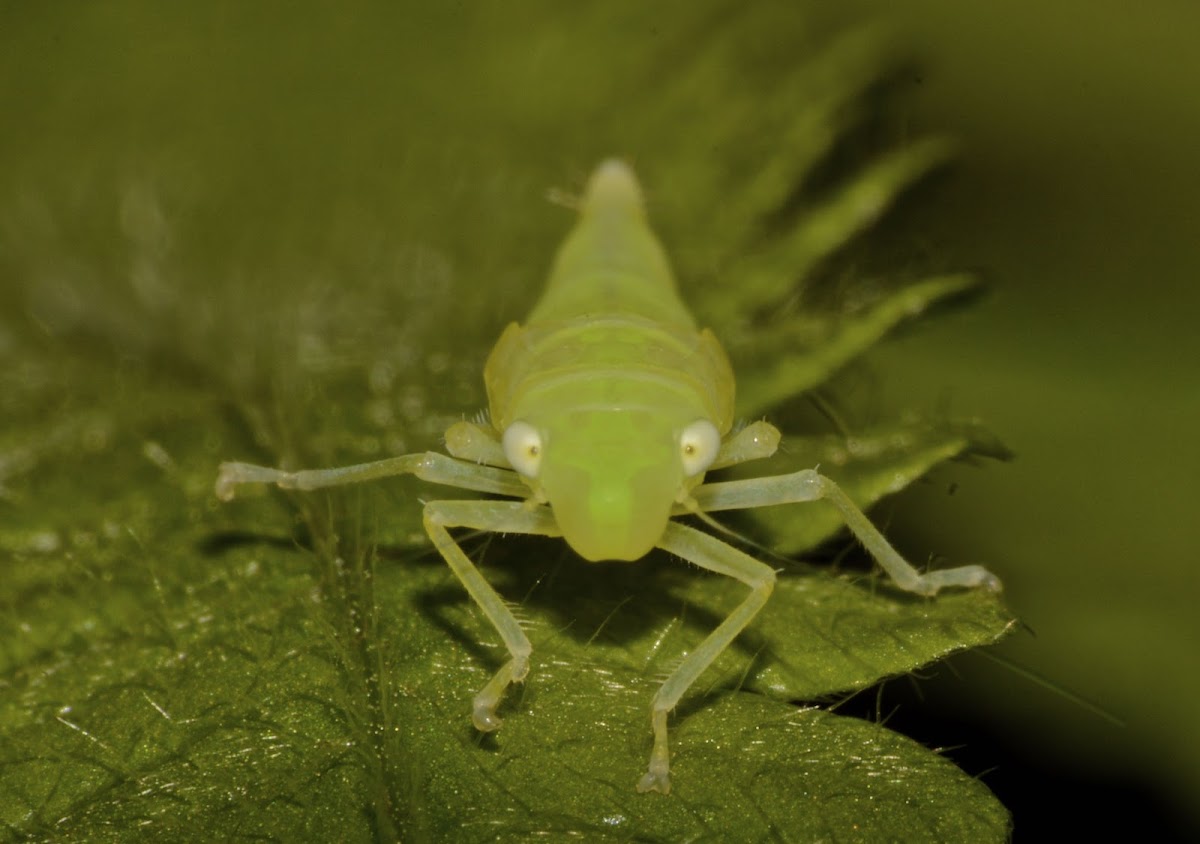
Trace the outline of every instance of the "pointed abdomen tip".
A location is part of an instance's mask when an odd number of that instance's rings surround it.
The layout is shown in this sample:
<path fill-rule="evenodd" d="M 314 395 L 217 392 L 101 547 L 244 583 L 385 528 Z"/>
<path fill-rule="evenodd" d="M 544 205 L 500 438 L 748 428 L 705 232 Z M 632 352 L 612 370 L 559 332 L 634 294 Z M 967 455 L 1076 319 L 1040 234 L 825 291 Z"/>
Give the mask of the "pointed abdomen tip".
<path fill-rule="evenodd" d="M 582 211 L 586 213 L 605 207 L 640 211 L 643 204 L 641 188 L 630 166 L 620 159 L 611 158 L 602 162 L 594 171 L 589 181 L 582 204 Z"/>

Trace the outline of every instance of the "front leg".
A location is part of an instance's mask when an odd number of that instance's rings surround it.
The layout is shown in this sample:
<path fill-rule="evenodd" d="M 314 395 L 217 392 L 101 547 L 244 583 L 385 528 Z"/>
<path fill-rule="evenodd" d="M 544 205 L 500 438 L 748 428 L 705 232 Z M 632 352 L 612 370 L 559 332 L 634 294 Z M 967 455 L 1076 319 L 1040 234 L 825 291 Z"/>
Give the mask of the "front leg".
<path fill-rule="evenodd" d="M 447 527 L 463 527 L 492 532 L 558 536 L 562 535 L 548 507 L 529 507 L 525 502 L 495 501 L 430 501 L 424 507 L 424 526 L 437 550 L 500 635 L 511 657 L 475 696 L 472 712 L 472 720 L 476 728 L 483 732 L 495 731 L 502 724 L 495 711 L 508 686 L 524 679 L 528 672 L 532 646 L 512 612 L 450 535 Z"/>
<path fill-rule="evenodd" d="M 332 468 L 291 471 L 237 462 L 227 462 L 220 465 L 215 487 L 216 496 L 225 502 L 233 499 L 238 485 L 257 483 L 274 484 L 282 488 L 306 491 L 407 474 L 431 482 L 459 488 L 516 497 L 525 497 L 530 493 L 528 488 L 513 471 L 454 459 L 436 451 L 404 455 L 368 463 Z"/>
<path fill-rule="evenodd" d="M 705 569 L 734 578 L 750 587 L 750 594 L 683 660 L 662 685 L 653 699 L 651 716 L 654 742 L 648 769 L 636 785 L 639 792 L 657 791 L 666 795 L 670 790 L 667 717 L 687 691 L 700 676 L 734 640 L 765 604 L 773 591 L 776 577 L 772 568 L 713 536 L 675 522 L 669 522 L 659 547 Z"/>
<path fill-rule="evenodd" d="M 693 497 L 702 511 L 745 509 L 783 504 L 826 500 L 838 510 L 849 529 L 885 571 L 896 586 L 903 590 L 923 595 L 933 595 L 945 587 L 982 587 L 995 591 L 1002 589 L 1000 579 L 979 564 L 922 573 L 906 561 L 834 481 L 810 469 L 789 474 L 754 479 L 706 484 L 693 490 Z"/>
<path fill-rule="evenodd" d="M 472 713 L 473 724 L 481 731 L 495 731 L 501 722 L 494 712 L 508 685 L 523 680 L 528 671 L 531 644 L 511 611 L 449 534 L 448 527 L 466 527 L 495 532 L 561 536 L 548 507 L 533 507 L 526 501 L 431 501 L 424 508 L 424 526 L 435 547 L 500 635 L 510 657 L 475 697 Z M 513 471 L 454 459 L 434 451 L 344 467 L 312 470 L 289 471 L 243 463 L 222 463 L 216 483 L 216 495 L 223 500 L 233 499 L 238 484 L 269 483 L 286 489 L 311 490 L 409 473 L 428 481 L 465 489 L 523 497 L 531 491 Z"/>

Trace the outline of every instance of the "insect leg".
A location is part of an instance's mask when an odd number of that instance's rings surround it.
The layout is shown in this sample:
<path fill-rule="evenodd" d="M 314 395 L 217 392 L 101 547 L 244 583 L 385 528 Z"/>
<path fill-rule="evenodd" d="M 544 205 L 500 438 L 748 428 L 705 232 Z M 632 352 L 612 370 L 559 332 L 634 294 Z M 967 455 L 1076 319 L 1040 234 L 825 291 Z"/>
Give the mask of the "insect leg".
<path fill-rule="evenodd" d="M 637 783 L 638 792 L 658 791 L 665 794 L 670 791 L 667 717 L 694 682 L 729 645 L 761 609 L 771 595 L 775 581 L 775 573 L 772 568 L 713 536 L 675 522 L 670 522 L 658 546 L 705 569 L 734 578 L 750 587 L 750 593 L 708 637 L 685 658 L 659 689 L 653 700 L 651 712 L 654 741 L 648 770 Z"/>
<path fill-rule="evenodd" d="M 837 509 L 849 529 L 886 572 L 895 585 L 903 590 L 924 595 L 933 595 L 945 587 L 983 587 L 993 590 L 1001 589 L 1001 581 L 984 567 L 973 565 L 921 573 L 902 557 L 839 486 L 832 480 L 811 469 L 790 474 L 747 480 L 708 484 L 697 487 L 692 494 L 700 509 L 706 512 L 731 509 L 745 509 L 783 504 L 825 500 Z"/>
<path fill-rule="evenodd" d="M 427 481 L 454 487 L 517 497 L 527 497 L 530 489 L 512 471 L 460 461 L 436 452 L 425 452 L 343 467 L 298 471 L 292 472 L 245 463 L 229 462 L 221 464 L 215 487 L 216 496 L 225 502 L 234 498 L 236 486 L 249 483 L 270 483 L 286 489 L 307 490 L 353 483 L 405 474 L 410 474 Z"/>
<path fill-rule="evenodd" d="M 735 465 L 750 460 L 762 459 L 771 456 L 777 450 L 780 439 L 780 432 L 769 423 L 760 420 L 751 423 L 724 441 L 709 470 L 713 470 Z"/>
<path fill-rule="evenodd" d="M 431 501 L 424 506 L 424 525 L 437 550 L 501 636 L 510 658 L 477 694 L 473 702 L 472 719 L 475 727 L 484 732 L 494 731 L 502 724 L 494 712 L 508 686 L 524 679 L 528 672 L 531 644 L 511 611 L 450 535 L 447 527 L 464 527 L 495 532 L 557 536 L 561 534 L 549 509 L 545 507 L 530 508 L 523 502 L 483 501 Z"/>
<path fill-rule="evenodd" d="M 461 421 L 452 425 L 445 433 L 446 450 L 454 457 L 472 462 L 508 468 L 508 462 L 501 443 L 497 436 L 484 426 L 466 421 Z"/>

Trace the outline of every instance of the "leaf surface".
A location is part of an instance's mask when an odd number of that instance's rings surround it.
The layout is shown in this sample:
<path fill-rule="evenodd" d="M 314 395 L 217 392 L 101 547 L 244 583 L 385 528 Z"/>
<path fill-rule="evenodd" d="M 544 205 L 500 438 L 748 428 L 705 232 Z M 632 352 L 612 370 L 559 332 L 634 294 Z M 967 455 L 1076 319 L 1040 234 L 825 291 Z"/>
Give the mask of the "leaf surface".
<path fill-rule="evenodd" d="M 771 601 L 754 624 L 687 695 L 672 720 L 674 790 L 669 797 L 635 794 L 650 746 L 649 703 L 661 677 L 740 600 L 742 587 L 660 555 L 635 564 L 584 565 L 559 541 L 465 536 L 464 545 L 531 627 L 534 670 L 502 706 L 503 730 L 480 737 L 468 723 L 471 696 L 504 658 L 494 632 L 429 548 L 420 529 L 421 501 L 446 494 L 410 479 L 310 495 L 259 492 L 222 505 L 211 493 L 217 464 L 231 458 L 295 467 L 354 462 L 437 447 L 442 431 L 482 405 L 480 368 L 490 342 L 530 305 L 569 217 L 539 200 L 576 163 L 618 153 L 631 157 L 652 186 L 650 205 L 688 294 L 720 283 L 746 237 L 779 237 L 770 204 L 787 202 L 853 119 L 845 113 L 871 81 L 874 38 L 845 38 L 800 66 L 783 25 L 792 13 L 736 16 L 719 3 L 632 39 L 609 9 L 549 10 L 526 21 L 502 4 L 415 11 L 391 5 L 378 19 L 260 18 L 250 8 L 197 22 L 129 4 L 122 16 L 50 8 L 3 29 L 8 63 L 48 56 L 45 43 L 61 44 L 62 65 L 4 93 L 29 130 L 0 138 L 13 184 L 0 189 L 0 830 L 11 840 L 1005 840 L 1009 818 L 991 793 L 948 760 L 879 725 L 804 706 L 999 638 L 1012 622 L 996 596 L 962 592 L 931 601 L 896 593 L 871 576 L 788 562 Z M 865 504 L 918 478 L 940 460 L 979 450 L 977 432 L 907 423 L 872 429 L 852 440 L 798 433 L 763 473 L 821 464 Z M 742 376 L 761 407 L 824 379 L 943 289 L 886 294 L 865 310 L 845 300 L 763 337 L 762 359 L 804 361 L 788 373 L 757 369 L 752 353 Z M 799 556 L 838 528 L 821 506 L 775 508 L 749 529 L 779 555 Z M 628 82 L 669 66 L 678 72 L 659 97 L 629 103 Z M 710 113 L 711 143 L 678 131 L 698 102 L 730 102 Z M 250 32 L 246 42 L 224 40 L 211 65 L 169 58 L 211 52 L 207 32 Z M 762 74 L 779 70 L 779 98 L 744 98 Z M 837 237 L 851 237 L 869 220 L 848 207 Z M 728 63 L 691 48 L 697 38 L 717 38 Z M 779 267 L 780 299 L 800 282 Z M 741 182 L 774 149 L 765 176 Z M 737 314 L 713 328 L 734 337 Z"/>

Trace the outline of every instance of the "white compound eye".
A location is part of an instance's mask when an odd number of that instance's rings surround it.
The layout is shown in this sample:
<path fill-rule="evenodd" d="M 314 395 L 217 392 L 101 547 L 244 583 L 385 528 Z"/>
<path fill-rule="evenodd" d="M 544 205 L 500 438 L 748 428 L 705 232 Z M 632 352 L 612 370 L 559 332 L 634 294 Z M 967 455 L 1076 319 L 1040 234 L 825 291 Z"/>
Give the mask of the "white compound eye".
<path fill-rule="evenodd" d="M 515 471 L 527 477 L 536 477 L 539 472 L 543 448 L 541 434 L 531 425 L 522 421 L 513 421 L 505 431 L 502 438 L 502 446 L 506 458 Z"/>
<path fill-rule="evenodd" d="M 706 419 L 700 419 L 687 426 L 680 435 L 681 458 L 685 476 L 692 477 L 705 471 L 712 463 L 716 457 L 721 443 L 720 435 L 715 425 Z"/>

